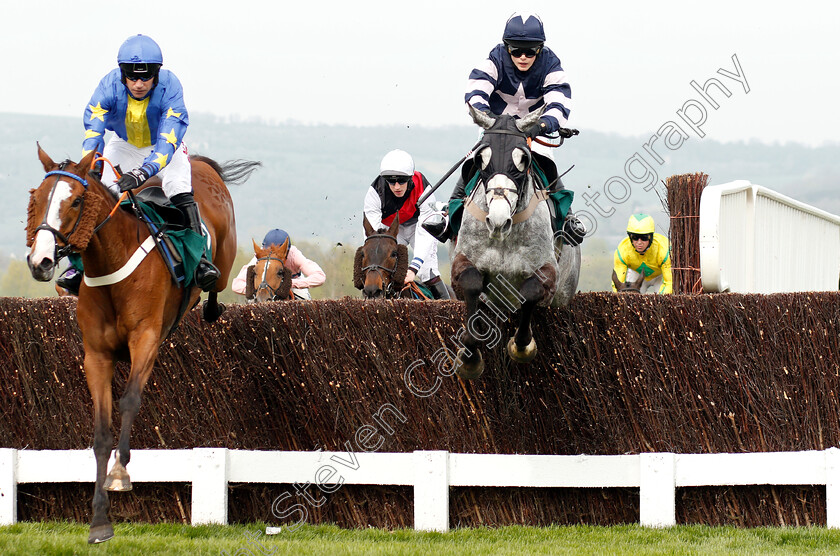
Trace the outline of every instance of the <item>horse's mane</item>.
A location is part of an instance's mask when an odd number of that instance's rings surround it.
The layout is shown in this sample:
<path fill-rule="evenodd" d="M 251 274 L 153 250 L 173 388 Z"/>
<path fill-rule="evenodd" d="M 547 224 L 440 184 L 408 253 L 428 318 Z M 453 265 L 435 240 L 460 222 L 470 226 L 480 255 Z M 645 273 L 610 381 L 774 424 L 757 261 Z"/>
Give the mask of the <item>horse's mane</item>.
<path fill-rule="evenodd" d="M 218 162 L 205 156 L 196 154 L 189 157 L 193 160 L 204 162 L 213 168 L 227 185 L 238 185 L 245 182 L 256 168 L 263 165 L 261 162 L 242 159 L 236 159 L 227 161 L 220 165 Z"/>

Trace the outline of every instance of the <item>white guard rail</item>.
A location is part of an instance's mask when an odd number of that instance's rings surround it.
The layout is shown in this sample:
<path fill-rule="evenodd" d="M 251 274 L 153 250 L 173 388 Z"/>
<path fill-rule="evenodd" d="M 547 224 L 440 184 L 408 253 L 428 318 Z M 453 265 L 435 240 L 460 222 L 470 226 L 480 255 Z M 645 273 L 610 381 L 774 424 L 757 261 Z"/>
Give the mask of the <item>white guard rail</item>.
<path fill-rule="evenodd" d="M 699 227 L 701 280 L 704 292 L 771 293 L 805 291 L 837 291 L 840 280 L 840 216 L 831 214 L 745 180 L 739 180 L 724 184 L 706 187 L 701 195 Z"/>
<path fill-rule="evenodd" d="M 287 492 L 294 493 L 293 484 L 309 485 L 309 492 L 325 499 L 345 484 L 368 485 L 401 485 L 414 487 L 414 529 L 446 532 L 449 528 L 449 487 L 639 488 L 641 525 L 654 528 L 676 524 L 676 488 L 735 485 L 826 485 L 827 527 L 840 529 L 840 450 L 722 454 L 645 453 L 634 455 L 528 455 L 462 454 L 439 451 L 418 451 L 411 453 L 292 452 L 228 450 L 223 448 L 197 448 L 190 450 L 133 450 L 128 470 L 133 482 L 179 482 L 192 484 L 192 524 L 228 523 L 228 483 L 269 483 L 289 485 Z M 15 524 L 17 517 L 17 485 L 23 483 L 94 482 L 95 462 L 92 450 L 41 451 L 0 448 L 0 525 Z M 288 505 L 307 503 L 303 497 L 290 495 Z"/>

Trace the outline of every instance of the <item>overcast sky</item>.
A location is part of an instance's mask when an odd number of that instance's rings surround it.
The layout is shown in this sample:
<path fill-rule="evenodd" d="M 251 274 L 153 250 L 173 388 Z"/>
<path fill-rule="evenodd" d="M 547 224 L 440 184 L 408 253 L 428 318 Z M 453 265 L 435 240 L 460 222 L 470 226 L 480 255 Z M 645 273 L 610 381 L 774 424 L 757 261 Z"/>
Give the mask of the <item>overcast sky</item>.
<path fill-rule="evenodd" d="M 0 112 L 79 116 L 100 78 L 116 65 L 117 48 L 130 35 L 143 32 L 156 40 L 163 50 L 164 67 L 174 71 L 184 85 L 187 107 L 191 112 L 318 124 L 470 125 L 463 99 L 468 74 L 501 39 L 504 23 L 513 11 L 534 11 L 543 18 L 549 47 L 559 55 L 573 90 L 571 127 L 633 136 L 653 133 L 668 121 L 678 120 L 682 108 L 707 137 L 721 141 L 758 140 L 765 142 L 837 143 L 840 114 L 837 103 L 840 75 L 840 3 L 831 1 L 765 2 L 582 1 L 518 2 L 491 0 L 468 2 L 428 0 L 411 2 L 325 1 L 247 1 L 93 2 L 86 0 L 4 2 L 0 24 L 0 47 L 4 85 L 0 90 Z M 715 84 L 708 88 L 716 110 L 691 85 L 692 79 L 702 87 L 713 76 L 732 94 L 728 98 Z M 718 71 L 741 76 L 745 84 Z"/>

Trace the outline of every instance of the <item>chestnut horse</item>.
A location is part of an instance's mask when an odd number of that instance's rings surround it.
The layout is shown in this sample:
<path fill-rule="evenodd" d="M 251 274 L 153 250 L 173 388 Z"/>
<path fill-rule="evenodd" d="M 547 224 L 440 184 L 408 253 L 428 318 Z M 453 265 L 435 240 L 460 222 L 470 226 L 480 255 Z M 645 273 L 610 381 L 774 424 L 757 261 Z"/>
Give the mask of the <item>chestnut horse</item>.
<path fill-rule="evenodd" d="M 245 298 L 250 302 L 259 302 L 295 299 L 292 289 L 292 273 L 285 265 L 291 245 L 288 237 L 281 246 L 272 244 L 265 248 L 260 247 L 252 238 L 255 254 L 256 264 L 248 267 L 246 275 L 246 285 Z"/>
<path fill-rule="evenodd" d="M 113 528 L 108 517 L 109 502 L 106 490 L 127 491 L 133 487 L 125 467 L 130 459 L 130 431 L 140 406 L 143 389 L 149 378 L 161 343 L 177 323 L 182 307 L 194 307 L 202 293 L 196 286 L 186 290 L 174 283 L 161 256 L 152 252 L 131 269 L 144 250 L 137 247 L 151 236 L 147 226 L 132 213 L 122 210 L 112 210 L 117 200 L 90 170 L 94 161 L 94 153 L 87 154 L 78 164 L 68 161 L 57 165 L 38 145 L 38 156 L 47 174 L 39 187 L 30 192 L 27 227 L 28 264 L 33 277 L 41 281 L 51 281 L 59 258 L 71 251 L 80 252 L 86 277 L 80 288 L 77 306 L 77 318 L 83 341 L 85 373 L 93 404 L 96 475 L 89 543 L 103 542 L 114 536 Z M 207 321 L 215 321 L 224 309 L 216 295 L 226 287 L 237 248 L 233 203 L 225 183 L 243 182 L 260 162 L 242 161 L 227 163 L 224 168 L 206 157 L 192 157 L 191 162 L 194 194 L 210 237 L 213 260 L 221 275 L 204 306 L 203 315 Z M 123 396 L 119 401 L 121 424 L 116 460 L 110 472 L 105 474 L 113 445 L 112 422 L 112 384 L 115 361 L 119 360 L 130 360 L 130 371 Z M 100 276 L 107 285 L 89 285 Z"/>

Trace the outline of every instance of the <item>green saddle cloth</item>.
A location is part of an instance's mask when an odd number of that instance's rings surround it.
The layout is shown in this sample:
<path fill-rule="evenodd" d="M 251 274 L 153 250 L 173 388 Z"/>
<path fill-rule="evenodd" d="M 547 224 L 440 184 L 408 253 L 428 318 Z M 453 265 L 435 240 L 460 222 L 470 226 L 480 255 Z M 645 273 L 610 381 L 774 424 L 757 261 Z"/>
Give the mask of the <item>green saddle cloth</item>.
<path fill-rule="evenodd" d="M 212 253 L 207 247 L 206 238 L 189 228 L 180 229 L 168 229 L 165 233 L 170 239 L 182 262 L 185 277 L 184 282 L 185 287 L 191 286 L 194 281 L 195 271 L 203 255 L 207 260 L 212 262 Z M 154 223 L 156 228 L 160 228 L 166 221 L 154 210 L 153 206 L 141 201 L 136 201 L 145 215 Z M 81 256 L 75 252 L 68 256 L 71 265 L 80 271 L 84 270 Z M 122 201 L 121 206 L 130 208 L 130 201 Z M 165 261 L 168 265 L 171 261 Z"/>
<path fill-rule="evenodd" d="M 574 193 L 569 190 L 563 189 L 550 194 L 549 199 L 554 206 L 552 228 L 555 233 L 563 228 L 563 224 L 572 204 Z M 465 199 L 471 194 L 478 181 L 479 175 L 477 171 L 466 185 L 464 198 L 453 199 L 449 200 L 449 210 L 450 226 L 454 238 L 459 233 L 462 218 Z M 547 189 L 549 184 L 545 174 L 533 158 L 531 164 L 537 184 L 543 189 Z"/>

